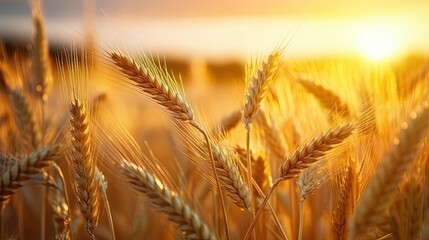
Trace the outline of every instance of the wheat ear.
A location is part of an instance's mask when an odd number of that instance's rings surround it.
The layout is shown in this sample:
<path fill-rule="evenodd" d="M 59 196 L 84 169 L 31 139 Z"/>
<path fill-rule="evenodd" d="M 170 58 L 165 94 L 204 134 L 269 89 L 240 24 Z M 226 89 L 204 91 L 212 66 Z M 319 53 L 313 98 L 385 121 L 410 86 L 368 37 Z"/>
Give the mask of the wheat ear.
<path fill-rule="evenodd" d="M 32 62 L 32 74 L 33 80 L 31 84 L 33 85 L 31 90 L 35 90 L 36 94 L 43 100 L 46 100 L 48 95 L 47 94 L 51 88 L 52 82 L 53 81 L 52 74 L 52 70 L 50 65 L 49 56 L 49 51 L 48 42 L 45 31 L 43 19 L 41 11 L 40 1 L 36 1 L 33 5 L 33 9 L 32 13 L 33 17 L 33 21 L 35 32 L 33 37 Z"/>
<path fill-rule="evenodd" d="M 36 124 L 33 113 L 26 98 L 19 92 L 15 90 L 11 90 L 10 93 L 11 100 L 13 107 L 17 124 L 19 129 L 22 134 L 22 142 L 23 146 L 27 151 L 31 151 L 37 148 L 40 142 L 40 133 Z"/>
<path fill-rule="evenodd" d="M 335 145 L 339 144 L 352 134 L 352 132 L 354 129 L 354 124 L 350 123 L 348 124 L 339 126 L 326 132 L 321 134 L 313 139 L 308 143 L 300 147 L 296 150 L 289 156 L 287 156 L 280 166 L 279 171 L 279 178 L 281 181 L 293 178 L 303 171 L 302 170 L 307 168 L 315 163 L 323 157 L 329 150 L 333 149 Z"/>
<path fill-rule="evenodd" d="M 194 113 L 192 108 L 182 96 L 176 92 L 177 90 L 174 85 L 174 79 L 165 71 L 157 67 L 155 63 L 147 58 L 145 58 L 141 61 L 137 62 L 119 52 L 113 52 L 109 54 L 116 66 L 118 66 L 125 75 L 145 93 L 149 95 L 154 101 L 168 109 L 174 118 L 194 124 Z"/>
<path fill-rule="evenodd" d="M 297 181 L 297 185 L 300 190 L 300 201 L 299 206 L 300 204 L 299 224 L 298 239 L 301 240 L 303 235 L 304 211 L 304 204 L 305 200 L 324 184 L 325 182 L 329 180 L 329 175 L 324 170 L 323 166 L 327 161 L 322 161 L 317 164 L 307 169 L 301 174 L 299 176 Z"/>
<path fill-rule="evenodd" d="M 353 177 L 353 171 L 355 171 L 351 165 L 346 165 L 342 167 L 342 172 L 337 176 L 335 180 L 336 188 L 336 195 L 337 197 L 335 205 L 335 210 L 333 211 L 332 226 L 332 234 L 334 239 L 342 240 L 346 238 L 346 223 L 347 215 L 350 209 L 349 204 L 352 193 Z"/>
<path fill-rule="evenodd" d="M 54 215 L 54 223 L 56 234 L 56 239 L 66 239 L 70 238 L 71 233 L 70 224 L 71 220 L 69 210 L 69 206 L 66 202 L 61 192 L 57 190 L 54 190 L 54 192 L 49 194 L 50 204 L 52 211 Z"/>
<path fill-rule="evenodd" d="M 94 232 L 98 224 L 99 212 L 99 191 L 95 176 L 95 160 L 92 155 L 91 150 L 91 144 L 88 119 L 86 111 L 80 100 L 75 99 L 71 102 L 70 111 L 71 116 L 70 120 L 71 126 L 71 136 L 72 150 L 71 157 L 73 165 L 72 169 L 73 169 L 75 184 L 75 190 L 78 200 L 78 204 L 84 218 L 86 224 L 86 228 L 88 233 L 92 239 L 95 239 Z"/>
<path fill-rule="evenodd" d="M 396 193 L 395 189 L 403 175 L 412 164 L 421 139 L 424 137 L 427 132 L 429 119 L 429 105 L 426 101 L 420 110 L 412 113 L 410 119 L 403 125 L 398 139 L 396 139 L 389 153 L 385 158 L 377 173 L 372 179 L 369 185 L 363 194 L 357 206 L 351 222 L 351 230 L 350 239 L 354 239 L 360 235 L 365 235 L 370 227 L 382 221 L 382 216 L 389 206 L 392 195 Z"/>
<path fill-rule="evenodd" d="M 236 162 L 239 158 L 235 151 L 226 147 L 220 146 L 213 146 L 213 154 L 215 161 L 217 172 L 218 172 L 220 181 L 223 188 L 229 197 L 233 200 L 236 205 L 250 212 L 250 203 L 251 199 L 249 194 L 249 190 L 242 177 Z"/>
<path fill-rule="evenodd" d="M 16 163 L 12 166 L 5 170 L 2 175 L 0 189 L 0 203 L 5 201 L 11 197 L 18 189 L 25 185 L 26 180 L 28 180 L 33 176 L 41 172 L 43 168 L 49 165 L 53 161 L 57 160 L 60 156 L 60 149 L 59 145 L 53 145 L 38 150 L 33 152 L 32 154 L 21 159 Z"/>
<path fill-rule="evenodd" d="M 256 70 L 256 74 L 253 75 L 247 89 L 246 98 L 245 104 L 242 111 L 242 120 L 246 127 L 246 128 L 250 128 L 252 121 L 258 112 L 262 99 L 264 98 L 269 87 L 278 73 L 281 61 L 282 55 L 282 51 L 275 51 L 271 54 L 270 54 L 266 62 L 263 62 L 259 69 Z"/>
<path fill-rule="evenodd" d="M 56 169 L 61 181 L 62 185 L 62 189 L 49 187 L 51 188 L 48 189 L 52 192 L 48 196 L 49 204 L 53 212 L 54 224 L 56 232 L 55 239 L 64 239 L 66 240 L 71 239 L 71 231 L 70 224 L 71 220 L 70 213 L 69 200 L 67 191 L 65 183 L 65 179 L 61 169 L 55 162 L 50 165 L 55 169 Z"/>
<path fill-rule="evenodd" d="M 200 218 L 198 214 L 191 209 L 191 207 L 184 202 L 177 193 L 173 192 L 168 188 L 158 179 L 140 167 L 123 159 L 120 164 L 120 172 L 124 175 L 135 190 L 144 194 L 148 197 L 152 204 L 156 206 L 163 212 L 169 216 L 169 220 L 177 224 L 181 234 L 182 234 L 185 239 L 208 239 L 212 240 L 216 239 L 215 235 L 210 229 Z"/>
<path fill-rule="evenodd" d="M 329 111 L 335 110 L 333 111 L 345 119 L 350 119 L 351 112 L 347 104 L 336 94 L 322 85 L 302 78 L 299 78 L 297 81 L 310 93 L 317 98 L 321 105 Z"/>

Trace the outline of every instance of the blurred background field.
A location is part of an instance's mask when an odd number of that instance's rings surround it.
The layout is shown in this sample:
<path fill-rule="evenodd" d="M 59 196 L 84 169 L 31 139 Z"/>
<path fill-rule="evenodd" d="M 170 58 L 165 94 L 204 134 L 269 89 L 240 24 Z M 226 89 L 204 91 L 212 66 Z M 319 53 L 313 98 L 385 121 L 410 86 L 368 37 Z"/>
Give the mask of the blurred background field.
<path fill-rule="evenodd" d="M 282 68 L 270 91 L 266 105 L 262 107 L 271 127 L 280 127 L 281 137 L 287 143 L 283 153 L 287 155 L 316 133 L 344 122 L 356 120 L 361 111 L 360 107 L 374 104 L 379 128 L 374 134 L 379 146 L 366 139 L 360 149 L 356 141 L 348 145 L 355 147 L 351 152 L 375 159 L 369 166 L 364 177 L 369 179 L 389 148 L 400 124 L 415 107 L 428 97 L 429 70 L 429 0 L 396 1 L 287 0 L 249 1 L 233 0 L 185 1 L 173 0 L 160 1 L 152 0 L 92 0 L 86 1 L 44 0 L 42 6 L 54 77 L 54 90 L 45 105 L 47 116 L 66 115 L 68 108 L 59 109 L 58 104 L 69 104 L 61 94 L 60 67 L 67 62 L 65 57 L 75 53 L 74 46 L 82 46 L 95 54 L 95 80 L 98 88 L 92 93 L 104 93 L 103 104 L 126 128 L 142 147 L 146 142 L 160 161 L 172 169 L 170 159 L 178 160 L 190 181 L 184 184 L 186 189 L 195 195 L 195 206 L 211 224 L 217 227 L 218 234 L 222 233 L 220 221 L 214 220 L 211 199 L 206 192 L 216 188 L 189 166 L 190 148 L 179 133 L 180 129 L 168 114 L 150 100 L 124 84 L 127 78 L 120 74 L 110 61 L 106 52 L 120 50 L 134 57 L 145 53 L 166 62 L 167 67 L 177 79 L 183 79 L 183 88 L 187 98 L 209 129 L 213 129 L 226 117 L 243 107 L 246 88 L 245 65 L 255 59 L 263 59 L 277 47 L 285 46 Z M 148 205 L 141 205 L 139 198 L 132 196 L 107 165 L 105 173 L 109 183 L 109 194 L 118 240 L 147 235 L 154 239 L 171 239 L 178 235 L 168 221 Z M 0 40 L 4 44 L 8 58 L 0 60 L 17 73 L 29 69 L 34 31 L 30 0 L 0 0 Z M 306 204 L 305 239 L 325 239 L 330 237 L 330 218 L 336 199 L 334 187 L 336 183 L 334 172 L 331 182 L 322 187 Z M 331 119 L 337 109 L 324 110 L 314 96 L 305 90 L 296 80 L 303 77 L 326 86 L 340 96 L 355 115 L 347 119 Z M 283 226 L 293 240 L 297 237 L 299 191 L 294 179 L 275 196 L 284 205 L 277 209 Z M 8 237 L 22 235 L 24 239 L 40 235 L 41 229 L 46 228 L 48 237 L 53 237 L 55 232 L 52 225 L 40 226 L 29 221 L 20 221 L 16 205 L 12 205 L 1 217 L 11 220 L 3 225 L 9 228 Z M 30 194 L 24 191 L 17 199 L 23 201 L 27 219 L 40 219 L 38 208 L 42 203 L 41 186 L 32 186 Z M 249 222 L 247 213 L 229 203 L 231 231 L 234 239 L 240 239 L 247 229 Z M 76 206 L 76 200 L 73 196 L 70 207 L 73 220 L 70 224 L 77 237 L 86 236 L 81 215 Z M 245 133 L 243 125 L 240 121 L 227 137 L 227 143 L 244 145 Z M 252 147 L 272 156 L 261 129 L 256 128 Z M 428 163 L 424 172 L 424 209 L 426 222 L 429 218 Z M 109 239 L 109 228 L 104 214 L 96 234 L 99 239 Z M 262 239 L 277 239 L 279 235 L 271 221 Z M 429 138 L 425 137 L 418 159 L 427 158 Z M 65 171 L 66 179 L 70 178 L 67 161 L 61 161 L 60 165 Z M 27 80 L 28 73 L 22 73 L 22 79 L 9 81 L 21 88 L 16 82 Z M 45 129 L 50 123 L 41 118 L 39 124 Z M 2 146 L 1 150 L 13 152 L 17 149 Z M 278 159 L 269 158 L 274 167 L 279 164 Z M 271 175 L 277 177 L 277 169 L 271 169 Z M 67 182 L 70 191 L 72 182 Z"/>

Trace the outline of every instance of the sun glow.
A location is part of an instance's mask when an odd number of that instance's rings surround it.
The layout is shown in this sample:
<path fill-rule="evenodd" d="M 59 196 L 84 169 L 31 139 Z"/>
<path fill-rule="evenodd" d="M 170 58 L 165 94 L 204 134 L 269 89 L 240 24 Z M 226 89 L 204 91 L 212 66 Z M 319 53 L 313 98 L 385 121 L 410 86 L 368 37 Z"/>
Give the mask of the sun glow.
<path fill-rule="evenodd" d="M 381 26 L 367 25 L 367 27 L 363 28 L 358 33 L 356 37 L 356 46 L 359 53 L 363 55 L 367 58 L 373 61 L 381 61 L 390 59 L 400 54 L 402 50 L 404 44 L 401 38 L 401 34 L 390 27 L 385 26 Z"/>

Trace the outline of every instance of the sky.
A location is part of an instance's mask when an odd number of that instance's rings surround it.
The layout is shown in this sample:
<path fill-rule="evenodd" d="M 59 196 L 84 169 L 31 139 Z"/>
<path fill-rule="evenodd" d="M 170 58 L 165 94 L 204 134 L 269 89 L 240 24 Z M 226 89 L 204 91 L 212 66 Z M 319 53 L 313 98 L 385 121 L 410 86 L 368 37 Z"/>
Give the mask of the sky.
<path fill-rule="evenodd" d="M 245 58 L 265 53 L 282 44 L 287 46 L 287 54 L 293 57 L 312 57 L 337 55 L 383 53 L 389 51 L 397 55 L 410 52 L 429 53 L 429 0 L 363 0 L 355 1 L 333 0 L 268 0 L 264 1 L 248 0 L 207 0 L 203 1 L 185 0 L 93 0 L 93 11 L 96 12 L 95 22 L 97 38 L 103 48 L 116 47 L 132 51 L 137 50 L 156 52 L 184 57 L 205 58 Z M 60 0 L 45 0 L 43 6 L 48 33 L 51 42 L 62 44 L 83 39 L 88 29 L 85 25 L 85 9 L 92 9 L 82 1 Z M 31 12 L 28 5 L 29 0 L 0 0 L 0 38 L 28 38 L 31 34 Z"/>

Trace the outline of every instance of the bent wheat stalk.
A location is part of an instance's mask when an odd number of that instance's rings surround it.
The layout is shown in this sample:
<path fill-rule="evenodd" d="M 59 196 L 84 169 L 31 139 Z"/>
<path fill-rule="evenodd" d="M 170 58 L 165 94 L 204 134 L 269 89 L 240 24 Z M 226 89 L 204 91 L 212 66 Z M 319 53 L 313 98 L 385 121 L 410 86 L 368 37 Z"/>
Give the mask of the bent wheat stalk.
<path fill-rule="evenodd" d="M 427 134 L 429 118 L 429 106 L 428 102 L 424 102 L 419 110 L 412 113 L 410 118 L 407 122 L 403 124 L 398 139 L 396 139 L 389 153 L 385 158 L 377 173 L 373 178 L 361 198 L 357 206 L 351 221 L 351 230 L 349 239 L 355 239 L 361 234 L 365 235 L 369 228 L 382 220 L 382 215 L 389 205 L 393 195 L 396 191 L 396 187 L 403 175 L 413 163 L 421 139 Z"/>
<path fill-rule="evenodd" d="M 184 202 L 177 193 L 173 192 L 168 188 L 158 179 L 140 167 L 123 159 L 120 164 L 120 172 L 124 175 L 135 190 L 144 194 L 148 197 L 152 204 L 158 207 L 161 212 L 163 212 L 169 216 L 169 220 L 177 224 L 183 237 L 187 239 L 206 239 L 213 240 L 217 238 L 210 229 L 200 218 L 198 214 L 191 209 L 191 207 Z"/>
<path fill-rule="evenodd" d="M 178 120 L 188 123 L 197 129 L 204 136 L 207 146 L 216 182 L 218 192 L 220 199 L 227 238 L 230 239 L 226 208 L 218 174 L 216 168 L 212 150 L 212 145 L 206 130 L 202 128 L 200 124 L 195 120 L 194 111 L 183 96 L 179 93 L 176 81 L 166 70 L 159 67 L 151 60 L 146 57 L 144 57 L 138 62 L 118 52 L 110 52 L 110 57 L 118 68 L 119 67 L 124 74 L 145 93 L 149 95 L 154 101 L 168 109 L 171 115 Z"/>

